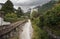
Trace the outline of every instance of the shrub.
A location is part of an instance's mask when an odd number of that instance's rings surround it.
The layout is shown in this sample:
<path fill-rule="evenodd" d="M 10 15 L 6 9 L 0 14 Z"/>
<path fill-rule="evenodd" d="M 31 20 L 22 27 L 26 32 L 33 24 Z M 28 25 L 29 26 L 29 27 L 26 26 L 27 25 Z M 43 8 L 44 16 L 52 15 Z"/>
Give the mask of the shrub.
<path fill-rule="evenodd" d="M 13 22 L 17 21 L 17 15 L 14 13 L 10 13 L 6 14 L 4 18 L 6 20 L 4 21 Z"/>

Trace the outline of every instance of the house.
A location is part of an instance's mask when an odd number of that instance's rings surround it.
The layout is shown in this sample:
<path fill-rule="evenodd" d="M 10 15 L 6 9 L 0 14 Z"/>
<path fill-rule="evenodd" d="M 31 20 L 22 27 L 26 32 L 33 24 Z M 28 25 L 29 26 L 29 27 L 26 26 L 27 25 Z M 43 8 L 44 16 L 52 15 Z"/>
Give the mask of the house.
<path fill-rule="evenodd" d="M 10 22 L 5 22 L 3 18 L 1 16 L 0 18 L 0 26 L 6 25 L 10 25 Z"/>
<path fill-rule="evenodd" d="M 3 3 L 0 3 L 0 11 L 3 5 Z"/>
<path fill-rule="evenodd" d="M 3 3 L 0 3 L 0 17 L 4 17 L 1 15 L 5 12 L 1 11 L 1 9 L 3 5 Z"/>

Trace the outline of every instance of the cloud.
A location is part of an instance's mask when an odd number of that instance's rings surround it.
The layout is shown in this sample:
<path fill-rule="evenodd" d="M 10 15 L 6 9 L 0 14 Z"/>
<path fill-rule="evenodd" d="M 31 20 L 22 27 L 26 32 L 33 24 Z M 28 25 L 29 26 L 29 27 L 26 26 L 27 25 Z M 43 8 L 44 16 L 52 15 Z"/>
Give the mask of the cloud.
<path fill-rule="evenodd" d="M 33 1 L 29 0 L 25 2 L 20 3 L 22 2 L 19 1 L 18 3 L 18 1 L 13 4 L 16 6 L 30 6 L 41 5 L 48 2 L 49 1 L 51 0 L 31 0 Z"/>
<path fill-rule="evenodd" d="M 19 7 L 19 6 L 25 11 L 29 8 L 39 5 L 41 5 L 50 1 L 51 0 L 11 0 L 13 3 L 15 8 Z M 8 0 L 0 0 L 0 3 L 3 3 L 7 1 Z"/>

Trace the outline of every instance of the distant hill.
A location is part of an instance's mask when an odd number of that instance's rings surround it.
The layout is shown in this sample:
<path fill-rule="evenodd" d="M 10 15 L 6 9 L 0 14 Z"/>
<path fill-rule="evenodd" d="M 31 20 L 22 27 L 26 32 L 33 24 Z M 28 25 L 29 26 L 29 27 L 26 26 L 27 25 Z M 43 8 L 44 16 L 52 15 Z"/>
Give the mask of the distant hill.
<path fill-rule="evenodd" d="M 50 10 L 53 6 L 54 8 L 54 6 L 57 2 L 58 1 L 53 1 L 51 0 L 51 1 L 41 6 L 37 6 L 34 8 L 38 8 L 38 12 L 41 14 L 47 11 L 48 10 Z"/>

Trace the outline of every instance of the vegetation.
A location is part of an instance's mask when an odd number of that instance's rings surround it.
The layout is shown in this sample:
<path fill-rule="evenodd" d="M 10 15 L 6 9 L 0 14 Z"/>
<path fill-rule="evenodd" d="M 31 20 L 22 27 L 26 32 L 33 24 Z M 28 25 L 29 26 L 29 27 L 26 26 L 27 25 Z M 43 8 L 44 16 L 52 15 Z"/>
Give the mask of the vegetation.
<path fill-rule="evenodd" d="M 59 27 L 60 23 L 60 3 L 55 4 L 55 7 L 51 7 L 53 8 L 51 9 L 46 12 L 41 16 L 40 17 L 39 27 L 43 29 L 45 27 L 49 28 L 50 31 L 54 34 L 58 36 L 60 36 L 60 25 Z"/>
<path fill-rule="evenodd" d="M 18 19 L 17 15 L 14 13 L 10 13 L 6 14 L 4 18 L 6 20 L 4 21 L 12 22 L 16 22 Z"/>
<path fill-rule="evenodd" d="M 39 16 L 37 15 L 39 15 L 37 11 L 33 11 L 32 14 L 31 18 L 32 24 L 34 30 L 32 39 L 49 39 L 48 36 L 47 32 L 40 28 L 38 25 L 40 25 L 39 22 L 40 24 L 39 20 Z"/>
<path fill-rule="evenodd" d="M 19 6 L 17 12 L 18 13 L 16 13 L 18 17 L 20 17 L 24 15 L 22 10 Z"/>
<path fill-rule="evenodd" d="M 31 19 L 33 23 L 32 23 L 34 30 L 34 35 L 33 39 L 45 39 L 49 39 L 49 37 L 47 33 L 44 29 L 45 26 L 48 30 L 49 30 L 54 34 L 57 36 L 60 36 L 60 2 L 52 1 L 48 2 L 50 3 L 44 4 L 42 7 L 38 6 L 40 7 L 38 13 L 37 11 L 35 15 L 35 11 L 34 13 L 33 11 L 32 18 L 33 19 Z M 39 17 L 38 15 L 37 17 L 36 14 L 37 14 L 40 13 Z M 48 7 L 47 8 L 47 6 L 48 6 Z M 36 17 L 35 18 L 35 16 L 36 16 Z M 43 32 L 42 33 L 42 31 L 43 31 Z M 46 33 L 45 34 L 45 32 L 46 32 Z M 46 37 L 47 38 L 45 38 L 45 37 Z"/>
<path fill-rule="evenodd" d="M 40 15 L 45 13 L 47 11 L 51 9 L 53 8 L 51 7 L 54 7 L 57 2 L 52 0 L 51 1 L 47 3 L 42 5 L 43 6 L 39 6 L 35 7 L 38 8 L 38 13 L 40 13 Z"/>
<path fill-rule="evenodd" d="M 32 14 L 32 18 L 37 18 L 39 14 L 38 13 L 37 11 L 33 11 Z"/>
<path fill-rule="evenodd" d="M 5 14 L 9 13 L 14 12 L 13 3 L 9 0 L 7 2 L 6 1 L 4 5 L 3 5 L 1 10 L 4 11 Z"/>
<path fill-rule="evenodd" d="M 60 4 L 58 4 L 53 8 L 52 9 L 52 10 L 47 11 L 46 14 L 43 15 L 44 22 L 43 20 L 44 24 L 44 26 L 46 26 L 50 28 L 51 29 L 53 30 L 51 31 L 57 35 L 60 35 L 59 33 L 60 33 L 59 29 L 60 31 L 59 26 L 60 28 L 59 24 L 60 26 Z"/>
<path fill-rule="evenodd" d="M 24 16 L 28 16 L 30 19 L 30 11 L 29 11 L 25 13 L 24 12 Z"/>
<path fill-rule="evenodd" d="M 9 0 L 7 0 L 4 5 L 3 5 L 1 10 L 4 12 L 4 20 L 10 22 L 15 22 L 19 20 L 21 20 L 25 17 L 22 16 L 24 15 L 22 10 L 19 6 L 17 11 L 15 8 L 14 10 L 14 7 L 12 6 L 14 6 L 12 2 Z"/>
<path fill-rule="evenodd" d="M 48 35 L 47 32 L 38 27 L 39 19 L 40 18 L 35 18 L 37 19 L 32 20 L 32 25 L 34 30 L 32 39 L 48 39 Z"/>

